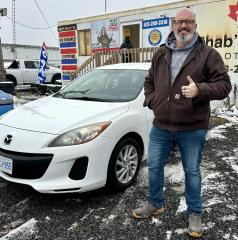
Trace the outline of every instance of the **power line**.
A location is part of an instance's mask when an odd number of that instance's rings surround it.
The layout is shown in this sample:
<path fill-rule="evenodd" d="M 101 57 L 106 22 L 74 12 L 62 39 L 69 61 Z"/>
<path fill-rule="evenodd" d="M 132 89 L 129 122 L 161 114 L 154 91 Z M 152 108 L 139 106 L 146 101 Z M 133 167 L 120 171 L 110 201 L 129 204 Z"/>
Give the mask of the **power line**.
<path fill-rule="evenodd" d="M 57 24 L 47 27 L 34 27 L 23 24 L 17 21 L 15 21 L 17 24 L 23 27 L 31 29 L 42 30 L 51 28 L 57 26 Z M 7 16 L 6 17 L 12 21 L 13 21 L 13 19 Z"/>
<path fill-rule="evenodd" d="M 47 24 L 49 29 L 56 40 L 58 44 L 58 42 L 59 42 L 57 38 L 54 33 L 50 27 L 50 26 L 47 20 L 39 6 L 36 0 L 33 1 L 36 3 L 36 4 L 42 16 Z"/>

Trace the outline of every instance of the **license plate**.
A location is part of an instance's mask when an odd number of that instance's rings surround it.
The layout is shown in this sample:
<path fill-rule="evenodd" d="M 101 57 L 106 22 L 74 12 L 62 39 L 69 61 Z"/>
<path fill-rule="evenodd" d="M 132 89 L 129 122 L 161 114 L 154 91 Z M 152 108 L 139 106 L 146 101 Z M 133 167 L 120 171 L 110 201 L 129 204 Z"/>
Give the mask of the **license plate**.
<path fill-rule="evenodd" d="M 8 158 L 6 158 L 2 156 L 0 156 L 0 170 L 9 174 L 12 174 L 13 164 L 13 160 Z"/>

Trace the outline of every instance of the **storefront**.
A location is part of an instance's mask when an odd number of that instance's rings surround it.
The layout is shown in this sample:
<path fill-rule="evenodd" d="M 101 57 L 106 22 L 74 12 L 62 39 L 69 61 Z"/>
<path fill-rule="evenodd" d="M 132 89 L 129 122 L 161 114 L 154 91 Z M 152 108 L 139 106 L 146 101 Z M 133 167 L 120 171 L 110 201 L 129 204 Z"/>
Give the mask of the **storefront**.
<path fill-rule="evenodd" d="M 94 52 L 101 51 L 109 51 L 119 49 L 121 44 L 126 36 L 129 36 L 134 48 L 157 47 L 164 43 L 167 36 L 171 29 L 171 22 L 175 15 L 176 11 L 180 8 L 188 6 L 192 8 L 196 14 L 196 19 L 198 26 L 197 30 L 207 44 L 217 49 L 222 56 L 231 76 L 234 81 L 238 81 L 238 24 L 237 20 L 238 4 L 237 0 L 212 0 L 208 1 L 198 0 L 187 0 L 164 5 L 157 6 L 103 15 L 59 22 L 58 27 L 60 43 L 61 64 L 64 80 L 70 80 L 77 70 Z"/>

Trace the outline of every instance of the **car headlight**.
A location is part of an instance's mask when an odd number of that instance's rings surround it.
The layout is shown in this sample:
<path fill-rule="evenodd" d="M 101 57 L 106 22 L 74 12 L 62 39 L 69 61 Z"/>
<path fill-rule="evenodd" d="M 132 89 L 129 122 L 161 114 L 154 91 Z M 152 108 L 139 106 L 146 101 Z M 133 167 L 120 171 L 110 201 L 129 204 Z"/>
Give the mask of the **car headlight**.
<path fill-rule="evenodd" d="M 48 147 L 52 147 L 69 146 L 82 144 L 88 142 L 92 140 L 102 133 L 111 123 L 112 122 L 101 122 L 103 123 L 99 123 L 86 126 L 74 129 L 64 133 L 59 136 L 52 141 L 48 146 Z"/>

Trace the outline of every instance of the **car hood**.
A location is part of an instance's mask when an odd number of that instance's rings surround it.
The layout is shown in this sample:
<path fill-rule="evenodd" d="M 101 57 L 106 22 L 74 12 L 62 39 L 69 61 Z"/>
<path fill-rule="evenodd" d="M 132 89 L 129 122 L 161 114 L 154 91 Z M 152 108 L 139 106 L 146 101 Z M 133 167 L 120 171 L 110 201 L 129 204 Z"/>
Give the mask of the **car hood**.
<path fill-rule="evenodd" d="M 64 99 L 53 97 L 46 97 L 26 104 L 10 112 L 2 119 L 1 118 L 0 124 L 16 128 L 25 130 L 42 132 L 52 134 L 60 134 L 66 131 L 79 127 L 91 124 L 100 122 L 109 121 L 118 116 L 128 111 L 129 106 L 129 102 L 117 103 L 86 101 L 80 100 Z"/>

